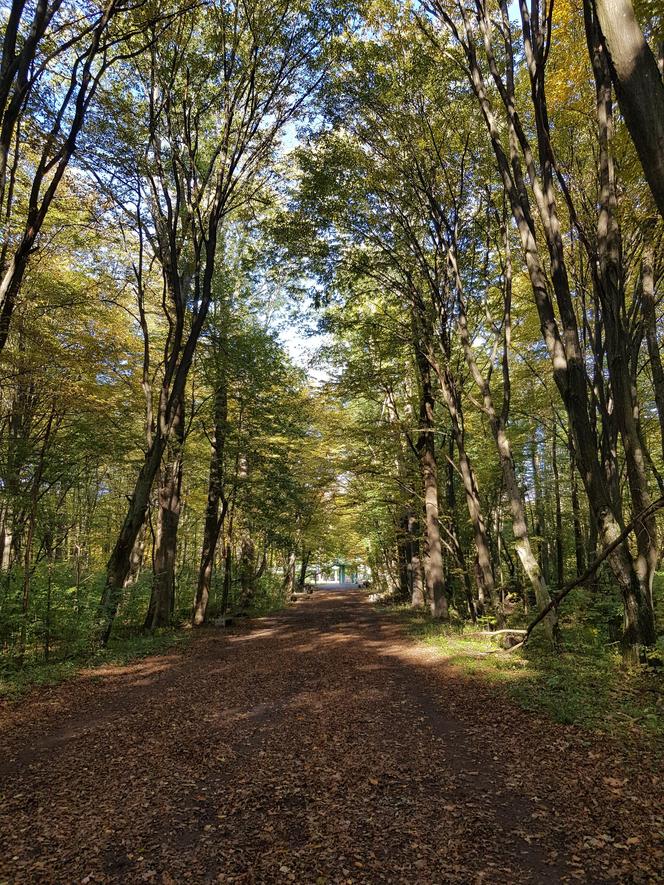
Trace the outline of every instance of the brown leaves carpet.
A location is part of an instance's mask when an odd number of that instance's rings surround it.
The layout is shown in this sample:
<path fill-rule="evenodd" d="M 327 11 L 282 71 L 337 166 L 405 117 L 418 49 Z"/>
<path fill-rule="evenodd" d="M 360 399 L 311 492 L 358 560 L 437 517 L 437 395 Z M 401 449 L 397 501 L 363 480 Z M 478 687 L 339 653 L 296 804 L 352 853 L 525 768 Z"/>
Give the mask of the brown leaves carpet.
<path fill-rule="evenodd" d="M 92 671 L 54 689 L 41 691 L 0 711 L 2 800 L 0 810 L 0 883 L 189 882 L 282 883 L 441 883 L 658 882 L 664 869 L 662 780 L 648 748 L 621 744 L 537 718 L 514 707 L 496 688 L 462 676 L 426 649 L 413 643 L 390 618 L 377 613 L 355 592 L 319 592 L 283 612 L 233 632 L 203 631 L 186 649 L 125 666 Z"/>

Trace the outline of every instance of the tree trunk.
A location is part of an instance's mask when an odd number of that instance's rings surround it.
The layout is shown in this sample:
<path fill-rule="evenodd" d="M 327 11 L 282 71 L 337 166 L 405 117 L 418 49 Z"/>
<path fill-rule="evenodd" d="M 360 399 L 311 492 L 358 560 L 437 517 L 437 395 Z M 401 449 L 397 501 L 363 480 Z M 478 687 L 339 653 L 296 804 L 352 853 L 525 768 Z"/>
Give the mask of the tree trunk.
<path fill-rule="evenodd" d="M 453 421 L 453 425 L 459 460 L 459 465 L 470 519 L 473 529 L 476 552 L 476 572 L 481 596 L 488 596 L 500 627 L 504 626 L 505 620 L 502 604 L 496 591 L 489 539 L 475 475 L 465 448 L 465 434 Z"/>
<path fill-rule="evenodd" d="M 662 452 L 662 457 L 664 461 L 664 370 L 662 365 L 657 334 L 655 307 L 655 299 L 653 265 L 653 248 L 648 244 L 643 250 L 641 287 L 642 285 L 643 314 L 647 347 L 653 382 L 655 401 L 659 420 Z"/>
<path fill-rule="evenodd" d="M 284 579 L 282 591 L 285 598 L 288 599 L 293 592 L 295 583 L 296 557 L 296 552 L 294 546 L 289 552 L 284 575 Z"/>
<path fill-rule="evenodd" d="M 232 550 L 231 533 L 229 532 L 224 551 L 224 576 L 222 592 L 222 597 L 220 613 L 223 615 L 227 612 L 231 595 L 232 581 L 233 563 Z"/>
<path fill-rule="evenodd" d="M 422 609 L 425 605 L 425 600 L 419 530 L 419 523 L 417 519 L 414 515 L 410 514 L 408 520 L 408 530 L 410 538 L 409 553 L 410 553 L 408 567 L 410 591 L 411 607 L 415 609 Z"/>
<path fill-rule="evenodd" d="M 533 42 L 531 24 L 539 29 L 542 22 L 530 23 L 524 6 L 522 10 L 522 25 L 529 38 L 524 44 L 531 81 L 531 99 L 537 132 L 541 177 L 533 161 L 534 153 L 516 111 L 513 47 L 509 40 L 500 44 L 507 52 L 508 83 L 501 81 L 500 97 L 508 119 L 509 157 L 505 152 L 502 132 L 495 116 L 477 54 L 477 45 L 467 9 L 460 7 L 463 18 L 462 31 L 456 30 L 465 52 L 472 84 L 482 112 L 519 235 L 538 313 L 543 337 L 552 363 L 553 377 L 566 409 L 573 434 L 581 474 L 602 545 L 609 546 L 620 534 L 620 523 L 597 457 L 598 445 L 588 410 L 588 387 L 583 354 L 580 346 L 574 301 L 570 292 L 563 243 L 555 198 L 553 158 L 544 85 L 545 41 Z M 644 640 L 639 619 L 638 582 L 628 545 L 622 542 L 607 558 L 622 592 L 626 617 L 623 648 L 626 659 L 638 657 L 638 644 Z M 552 275 L 549 281 L 540 257 L 536 239 L 537 234 L 522 168 L 522 160 L 525 164 L 549 254 Z M 493 80 L 500 80 L 491 42 L 487 40 L 482 43 L 490 58 Z M 491 30 L 487 5 L 477 7 L 482 28 Z M 509 22 L 509 12 L 506 0 L 500 0 L 503 22 Z M 550 283 L 554 291 L 560 320 L 556 315 L 550 295 Z"/>
<path fill-rule="evenodd" d="M 538 610 L 542 611 L 549 603 L 551 599 L 548 588 L 532 548 L 528 530 L 524 502 L 517 476 L 506 427 L 509 416 L 511 389 L 509 366 L 509 353 L 511 325 L 512 273 L 507 227 L 504 231 L 506 253 L 505 274 L 505 293 L 502 370 L 503 378 L 503 404 L 501 414 L 497 412 L 488 380 L 481 372 L 474 355 L 469 333 L 461 280 L 456 263 L 456 254 L 452 255 L 459 294 L 459 313 L 458 326 L 466 360 L 474 380 L 482 395 L 484 410 L 487 415 L 497 449 L 503 476 L 503 485 L 509 501 L 515 545 L 518 557 L 535 595 Z M 559 640 L 559 630 L 556 610 L 552 610 L 543 622 L 548 639 L 555 645 Z M 524 603 L 527 595 L 524 591 Z"/>
<path fill-rule="evenodd" d="M 579 498 L 577 472 L 572 433 L 568 431 L 569 470 L 574 533 L 576 570 L 578 575 L 583 574 L 586 567 L 585 545 Z"/>
<path fill-rule="evenodd" d="M 617 198 L 614 166 L 611 146 L 613 131 L 613 117 L 610 70 L 602 50 L 599 32 L 591 16 L 587 0 L 585 11 L 586 34 L 595 80 L 599 148 L 598 165 L 600 193 L 597 234 L 599 260 L 595 280 L 602 305 L 605 329 L 609 376 L 614 403 L 614 417 L 622 440 L 633 515 L 637 515 L 650 505 L 647 462 L 638 427 L 636 393 L 631 381 L 629 343 L 629 331 L 625 323 L 624 287 L 620 231 L 617 219 Z M 637 612 L 638 625 L 626 624 L 629 631 L 647 645 L 654 644 L 656 637 L 652 585 L 659 554 L 656 519 L 654 515 L 639 524 L 636 530 L 637 554 L 627 595 L 626 611 Z M 626 5 L 618 0 L 611 0 L 629 28 L 629 23 L 622 10 L 617 7 Z M 664 151 L 664 117 L 660 122 L 662 129 L 662 147 Z M 630 598 L 635 592 L 637 599 Z M 662 158 L 664 173 L 664 152 Z"/>
<path fill-rule="evenodd" d="M 641 162 L 645 176 L 660 214 L 664 219 L 664 85 L 655 57 L 639 27 L 631 0 L 594 0 L 594 5 L 605 45 L 608 50 L 611 76 L 622 113 Z"/>
<path fill-rule="evenodd" d="M 131 565 L 131 555 L 137 537 L 144 522 L 148 506 L 153 481 L 159 467 L 165 446 L 163 437 L 158 436 L 149 448 L 138 476 L 123 524 L 108 561 L 107 566 L 106 581 L 100 605 L 99 615 L 101 624 L 100 637 L 103 646 L 108 642 L 120 600 L 121 592 L 125 584 Z"/>
<path fill-rule="evenodd" d="M 424 493 L 425 519 L 425 533 L 424 573 L 432 617 L 444 620 L 449 620 L 448 604 L 445 592 L 445 579 L 439 521 L 437 465 L 433 444 L 433 438 L 421 447 L 420 460 Z"/>
<path fill-rule="evenodd" d="M 537 541 L 539 553 L 539 564 L 545 583 L 550 583 L 549 564 L 549 546 L 546 534 L 546 523 L 544 505 L 544 497 L 542 492 L 541 461 L 535 428 L 532 435 L 530 450 L 533 481 L 533 491 L 535 522 L 534 531 Z"/>
<path fill-rule="evenodd" d="M 144 522 L 135 541 L 130 558 L 130 566 L 128 574 L 123 586 L 126 588 L 135 584 L 139 577 L 143 566 L 145 552 L 147 529 L 146 521 Z"/>
<path fill-rule="evenodd" d="M 538 610 L 542 611 L 549 603 L 551 598 L 536 557 L 532 549 L 528 532 L 525 509 L 508 441 L 503 429 L 499 429 L 497 437 L 505 490 L 509 500 L 516 551 L 525 573 L 534 592 Z M 543 622 L 548 638 L 555 644 L 558 639 L 558 625 L 556 613 L 552 611 Z"/>
<path fill-rule="evenodd" d="M 9 507 L 4 503 L 0 511 L 0 572 L 5 572 L 9 568 L 10 562 L 11 540 L 10 515 Z"/>
<path fill-rule="evenodd" d="M 464 551 L 460 541 L 458 524 L 456 512 L 456 500 L 454 482 L 455 470 L 453 462 L 454 446 L 454 439 L 450 436 L 449 443 L 446 486 L 447 492 L 447 508 L 449 519 L 448 533 L 453 551 L 459 567 L 468 613 L 472 622 L 476 623 L 478 614 L 483 615 L 485 611 L 486 601 L 482 582 L 478 580 L 476 584 L 478 591 L 478 599 L 474 599 L 473 588 Z"/>
<path fill-rule="evenodd" d="M 205 260 L 202 275 L 202 288 L 197 312 L 193 315 L 188 334 L 184 337 L 184 315 L 180 311 L 177 324 L 170 329 L 171 348 L 166 361 L 160 394 L 158 416 L 154 435 L 148 445 L 145 458 L 138 475 L 123 524 L 107 563 L 106 580 L 99 609 L 100 641 L 104 646 L 110 637 L 124 584 L 130 569 L 131 552 L 146 515 L 150 493 L 168 443 L 174 438 L 182 440 L 182 407 L 187 380 L 200 334 L 206 319 L 212 296 L 212 282 L 215 263 L 219 218 L 209 228 L 209 236 L 205 244 Z M 175 281 L 180 292 L 181 282 L 176 269 L 162 256 L 162 271 L 166 288 L 171 291 Z"/>
<path fill-rule="evenodd" d="M 557 455 L 557 443 L 556 428 L 554 424 L 552 434 L 552 468 L 554 483 L 555 516 L 556 528 L 555 548 L 556 552 L 556 577 L 558 589 L 562 587 L 564 583 L 564 552 L 563 523 L 561 499 L 561 491 Z"/>
<path fill-rule="evenodd" d="M 426 589 L 432 617 L 444 620 L 449 620 L 448 602 L 445 593 L 445 577 L 439 519 L 438 480 L 438 469 L 435 450 L 434 425 L 434 402 L 430 363 L 416 342 L 415 351 L 421 387 L 420 396 L 420 429 L 417 442 L 424 502 L 425 535 L 423 563 Z"/>
<path fill-rule="evenodd" d="M 303 591 L 306 581 L 306 576 L 311 553 L 311 551 L 307 550 L 303 546 L 302 553 L 302 557 L 298 581 L 298 588 Z"/>
<path fill-rule="evenodd" d="M 241 597 L 240 606 L 241 611 L 251 606 L 255 592 L 255 575 L 256 551 L 254 542 L 249 534 L 244 534 L 241 539 L 240 546 L 239 569 L 240 593 Z"/>
<path fill-rule="evenodd" d="M 411 555 L 411 539 L 409 531 L 409 512 L 405 511 L 401 516 L 395 528 L 396 532 L 396 556 L 398 567 L 398 599 L 404 602 L 410 598 L 411 594 L 411 577 L 410 573 Z"/>
<path fill-rule="evenodd" d="M 153 580 L 151 597 L 144 627 L 149 630 L 168 626 L 171 622 L 174 610 L 175 592 L 175 570 L 179 521 L 181 512 L 182 460 L 181 450 L 176 450 L 162 468 L 158 497 L 157 535 L 153 559 Z"/>
<path fill-rule="evenodd" d="M 211 443 L 208 490 L 201 557 L 197 587 L 194 603 L 193 622 L 195 626 L 201 625 L 205 620 L 211 585 L 213 566 L 219 537 L 222 530 L 228 507 L 228 502 L 223 493 L 225 462 L 225 447 L 228 430 L 228 402 L 225 361 L 226 357 L 225 349 L 221 347 L 219 355 L 221 362 L 215 393 L 214 422 L 214 433 Z"/>

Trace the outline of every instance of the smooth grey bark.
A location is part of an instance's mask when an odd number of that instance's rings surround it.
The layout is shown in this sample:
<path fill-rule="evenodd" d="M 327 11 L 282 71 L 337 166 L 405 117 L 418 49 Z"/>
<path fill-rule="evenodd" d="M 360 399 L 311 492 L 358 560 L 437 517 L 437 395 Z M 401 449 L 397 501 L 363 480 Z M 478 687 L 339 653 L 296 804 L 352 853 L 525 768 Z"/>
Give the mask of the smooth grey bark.
<path fill-rule="evenodd" d="M 435 448 L 434 428 L 435 424 L 434 409 L 435 403 L 431 375 L 431 365 L 417 342 L 415 348 L 417 368 L 420 380 L 420 397 L 419 430 L 416 448 L 418 452 L 424 503 L 424 524 L 425 532 L 423 564 L 426 589 L 432 617 L 444 620 L 449 620 L 448 603 L 445 592 L 445 577 L 441 535 L 438 492 L 438 467 Z"/>
<path fill-rule="evenodd" d="M 214 430 L 211 440 L 211 447 L 207 498 L 201 557 L 192 621 L 195 626 L 200 626 L 205 620 L 211 587 L 213 565 L 219 538 L 222 531 L 228 507 L 228 501 L 224 494 L 225 448 L 228 429 L 228 398 L 225 362 L 225 349 L 222 345 L 219 356 L 221 361 L 215 392 L 214 415 Z"/>
<path fill-rule="evenodd" d="M 611 76 L 622 114 L 640 159 L 644 173 L 660 215 L 664 218 L 664 84 L 656 59 L 645 38 L 638 23 L 631 0 L 592 0 L 609 58 Z"/>
<path fill-rule="evenodd" d="M 656 406 L 659 420 L 662 452 L 664 460 L 664 370 L 662 366 L 656 323 L 654 276 L 653 269 L 653 251 L 652 246 L 648 244 L 643 249 L 641 282 L 645 335 L 653 383 Z"/>

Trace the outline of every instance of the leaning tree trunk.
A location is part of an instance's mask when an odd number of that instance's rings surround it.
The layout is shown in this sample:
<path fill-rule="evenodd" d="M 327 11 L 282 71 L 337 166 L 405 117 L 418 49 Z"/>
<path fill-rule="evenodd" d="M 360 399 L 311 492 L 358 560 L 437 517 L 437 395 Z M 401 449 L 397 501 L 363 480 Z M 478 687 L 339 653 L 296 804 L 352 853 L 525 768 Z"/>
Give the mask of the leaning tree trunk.
<path fill-rule="evenodd" d="M 657 62 L 638 24 L 631 0 L 594 0 L 594 6 L 610 61 L 610 72 L 622 114 L 641 161 L 645 176 L 660 214 L 664 219 L 664 86 Z"/>
<path fill-rule="evenodd" d="M 643 310 L 646 342 L 651 370 L 657 411 L 659 420 L 662 454 L 664 460 L 664 371 L 662 364 L 656 325 L 654 278 L 653 267 L 653 248 L 649 245 L 644 248 L 642 263 L 642 288 Z"/>
<path fill-rule="evenodd" d="M 601 301 L 605 325 L 608 373 L 613 396 L 615 421 L 622 441 L 633 516 L 637 515 L 648 508 L 651 502 L 648 486 L 647 460 L 636 418 L 637 408 L 636 391 L 632 385 L 629 348 L 629 331 L 625 323 L 624 287 L 620 230 L 617 218 L 617 197 L 614 164 L 611 148 L 613 129 L 612 93 L 609 66 L 603 53 L 598 29 L 586 4 L 585 14 L 586 34 L 595 78 L 598 137 L 599 212 L 597 222 L 598 261 L 595 265 L 594 281 Z M 636 534 L 637 553 L 631 586 L 637 598 L 629 603 L 637 608 L 638 630 L 641 641 L 648 645 L 654 644 L 656 637 L 652 584 L 659 555 L 656 520 L 654 515 L 637 523 Z M 664 119 L 661 119 L 662 135 L 664 140 Z"/>

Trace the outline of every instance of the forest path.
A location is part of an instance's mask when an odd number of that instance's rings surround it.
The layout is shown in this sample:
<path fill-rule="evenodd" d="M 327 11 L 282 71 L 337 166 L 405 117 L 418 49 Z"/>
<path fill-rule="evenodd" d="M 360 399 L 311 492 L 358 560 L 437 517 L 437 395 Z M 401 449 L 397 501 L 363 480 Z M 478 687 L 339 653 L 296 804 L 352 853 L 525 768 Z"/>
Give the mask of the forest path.
<path fill-rule="evenodd" d="M 645 766 L 639 774 L 623 773 L 625 751 L 618 744 L 542 720 L 513 707 L 495 688 L 462 676 L 433 653 L 409 639 L 393 618 L 375 611 L 359 591 L 318 592 L 294 606 L 228 634 L 220 630 L 202 631 L 188 648 L 128 665 L 86 672 L 82 677 L 3 709 L 1 717 L 0 882 L 105 882 L 380 883 L 655 882 L 663 865 L 656 843 L 662 786 Z"/>

